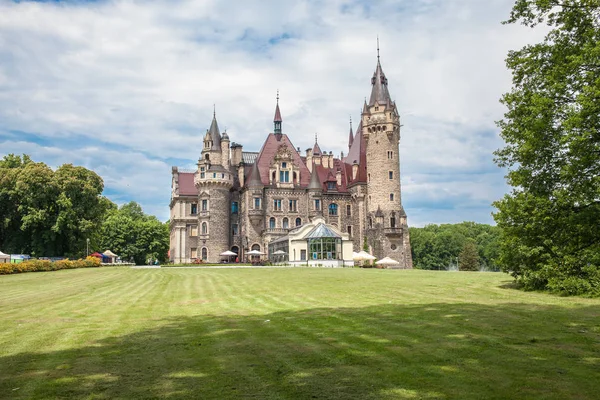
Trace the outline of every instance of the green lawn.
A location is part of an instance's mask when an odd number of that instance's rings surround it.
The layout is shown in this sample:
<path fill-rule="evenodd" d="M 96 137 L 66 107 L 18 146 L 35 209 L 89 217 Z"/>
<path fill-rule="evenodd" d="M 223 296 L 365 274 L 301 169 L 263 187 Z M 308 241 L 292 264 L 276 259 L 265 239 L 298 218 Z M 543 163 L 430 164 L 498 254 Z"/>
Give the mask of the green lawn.
<path fill-rule="evenodd" d="M 0 399 L 141 399 L 160 398 L 239 399 L 597 399 L 600 392 L 600 300 L 557 297 L 545 294 L 520 292 L 511 288 L 509 276 L 497 273 L 460 273 L 363 269 L 175 269 L 100 268 L 0 276 Z"/>

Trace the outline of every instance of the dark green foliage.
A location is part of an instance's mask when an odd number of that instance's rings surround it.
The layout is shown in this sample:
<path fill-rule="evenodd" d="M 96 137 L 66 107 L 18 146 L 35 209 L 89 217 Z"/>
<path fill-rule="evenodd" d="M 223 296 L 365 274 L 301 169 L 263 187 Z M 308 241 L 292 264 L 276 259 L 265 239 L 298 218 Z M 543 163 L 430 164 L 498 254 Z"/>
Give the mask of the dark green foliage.
<path fill-rule="evenodd" d="M 520 23 L 532 27 L 538 24 L 546 24 L 550 30 L 543 42 L 509 52 L 506 65 L 513 71 L 513 89 L 501 98 L 508 110 L 499 124 L 506 146 L 496 152 L 496 161 L 500 166 L 509 168 L 507 179 L 513 190 L 501 200 L 494 203 L 499 211 L 493 216 L 505 233 L 500 261 L 504 270 L 512 274 L 522 286 L 528 289 L 545 289 L 566 294 L 586 294 L 600 295 L 600 228 L 600 110 L 600 0 L 518 0 L 507 23 Z"/>
<path fill-rule="evenodd" d="M 158 259 L 160 263 L 166 261 L 169 244 L 169 230 L 168 223 L 162 223 L 155 217 L 144 214 L 140 205 L 134 202 L 122 205 L 119 209 L 113 209 L 109 212 L 101 230 L 100 248 L 109 249 L 120 256 L 123 261 L 133 261 L 137 264 L 145 264 L 148 259 Z"/>
<path fill-rule="evenodd" d="M 83 256 L 87 237 L 91 237 L 101 224 L 105 210 L 101 195 L 103 188 L 103 181 L 95 172 L 68 164 L 63 165 L 54 171 L 43 163 L 33 162 L 26 154 L 21 157 L 10 154 L 0 160 L 0 244 L 5 252 L 26 253 L 35 256 L 56 256 L 79 257 Z"/>
<path fill-rule="evenodd" d="M 133 259 L 138 263 L 144 263 L 149 258 L 164 261 L 167 257 L 169 238 L 168 224 L 162 223 L 153 216 L 145 215 L 139 203 L 131 202 L 118 209 L 116 205 L 102 195 L 104 180 L 93 171 L 68 164 L 63 165 L 54 171 L 43 163 L 33 162 L 27 155 L 19 156 L 9 154 L 0 160 L 0 250 L 7 253 L 22 253 L 34 256 L 79 258 L 85 256 L 88 238 L 90 252 L 110 249 L 126 261 Z"/>
<path fill-rule="evenodd" d="M 411 244 L 414 268 L 434 270 L 443 270 L 457 267 L 457 258 L 467 242 L 470 241 L 476 244 L 480 269 L 495 271 L 499 269 L 497 263 L 501 231 L 498 227 L 470 222 L 465 222 L 458 224 L 427 225 L 423 228 L 410 228 Z"/>
<path fill-rule="evenodd" d="M 476 244 L 472 241 L 468 240 L 465 243 L 461 252 L 459 256 L 459 270 L 464 271 L 479 271 L 479 257 Z"/>

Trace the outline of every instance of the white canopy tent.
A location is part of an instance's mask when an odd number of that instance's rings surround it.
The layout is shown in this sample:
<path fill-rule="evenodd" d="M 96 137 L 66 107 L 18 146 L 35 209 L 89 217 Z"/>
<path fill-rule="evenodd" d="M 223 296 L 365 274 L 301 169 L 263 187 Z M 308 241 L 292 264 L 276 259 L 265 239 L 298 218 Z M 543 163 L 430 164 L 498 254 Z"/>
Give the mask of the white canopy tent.
<path fill-rule="evenodd" d="M 10 263 L 11 259 L 11 256 L 0 251 L 0 263 Z"/>

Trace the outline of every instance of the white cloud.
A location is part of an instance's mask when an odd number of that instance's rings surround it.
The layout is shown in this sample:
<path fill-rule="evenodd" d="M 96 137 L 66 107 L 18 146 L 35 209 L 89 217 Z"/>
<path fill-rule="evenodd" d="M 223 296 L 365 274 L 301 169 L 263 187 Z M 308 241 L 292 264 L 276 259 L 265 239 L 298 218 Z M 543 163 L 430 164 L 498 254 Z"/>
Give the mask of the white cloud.
<path fill-rule="evenodd" d="M 85 3 L 0 2 L 0 131 L 27 131 L 27 143 L 10 139 L 0 151 L 34 152 L 34 158 L 51 163 L 76 163 L 97 168 L 116 198 L 136 200 L 163 219 L 167 218 L 170 175 L 169 159 L 186 159 L 191 165 L 199 156 L 202 135 L 209 126 L 214 103 L 221 129 L 227 127 L 232 140 L 244 144 L 247 150 L 258 150 L 271 126 L 276 89 L 280 90 L 284 129 L 301 150 L 312 145 L 316 131 L 323 150 L 346 151 L 349 114 L 357 122 L 364 97 L 369 96 L 371 76 L 375 66 L 375 36 L 380 36 L 382 64 L 403 119 L 401 150 L 405 205 L 412 223 L 455 221 L 457 214 L 489 223 L 490 202 L 501 195 L 503 170 L 494 170 L 491 152 L 502 145 L 493 122 L 502 117 L 503 109 L 497 100 L 510 86 L 510 75 L 503 64 L 507 51 L 539 38 L 541 33 L 499 23 L 508 16 L 513 0 L 385 1 L 375 3 L 363 1 L 148 1 L 114 1 Z M 419 207 L 419 198 L 427 205 L 432 192 L 463 208 L 464 214 L 435 205 Z M 434 182 L 421 182 L 438 171 L 448 177 Z M 468 171 L 474 176 L 470 182 L 454 178 Z M 101 145 L 110 150 L 97 155 L 92 147 Z M 68 141 L 70 150 L 61 152 L 58 144 Z M 410 206 L 419 217 L 411 219 Z M 461 200 L 478 198 L 477 204 Z"/>

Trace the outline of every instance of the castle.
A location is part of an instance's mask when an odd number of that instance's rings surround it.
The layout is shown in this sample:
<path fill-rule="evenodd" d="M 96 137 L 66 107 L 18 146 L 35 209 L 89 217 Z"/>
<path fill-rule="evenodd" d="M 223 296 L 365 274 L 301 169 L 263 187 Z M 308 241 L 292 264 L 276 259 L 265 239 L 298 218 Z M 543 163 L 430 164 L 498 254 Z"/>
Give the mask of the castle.
<path fill-rule="evenodd" d="M 354 251 L 361 251 L 366 241 L 372 254 L 380 259 L 387 256 L 399 261 L 403 268 L 412 268 L 412 259 L 406 213 L 402 207 L 399 160 L 400 118 L 395 102 L 390 99 L 387 79 L 382 69 L 378 54 L 376 68 L 371 80 L 372 88 L 369 100 L 364 102 L 360 122 L 355 135 L 350 127 L 347 155 L 337 158 L 330 152 L 323 152 L 317 142 L 302 155 L 282 129 L 283 122 L 277 98 L 273 132 L 269 133 L 259 153 L 243 151 L 242 145 L 231 141 L 227 133 L 221 134 L 214 113 L 212 122 L 204 137 L 203 148 L 195 171 L 181 171 L 176 167 L 172 167 L 172 192 L 170 206 L 170 261 L 177 263 L 188 263 L 198 258 L 210 262 L 220 262 L 222 253 L 229 250 L 237 254 L 240 261 L 247 259 L 246 254 L 252 250 L 267 253 L 269 243 L 282 238 L 299 227 L 318 218 L 351 240 Z M 314 257 L 336 257 L 335 252 L 326 254 L 314 253 Z"/>

